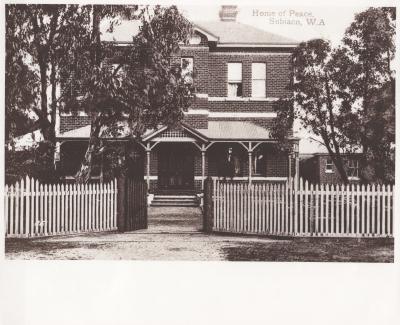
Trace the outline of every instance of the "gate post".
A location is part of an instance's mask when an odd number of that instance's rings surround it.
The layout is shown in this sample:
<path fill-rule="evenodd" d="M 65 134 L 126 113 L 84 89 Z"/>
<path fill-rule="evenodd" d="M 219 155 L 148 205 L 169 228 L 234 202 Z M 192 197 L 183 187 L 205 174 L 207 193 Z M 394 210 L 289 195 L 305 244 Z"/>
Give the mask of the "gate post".
<path fill-rule="evenodd" d="M 208 177 L 205 182 L 204 191 L 204 201 L 203 222 L 203 228 L 204 232 L 208 233 L 212 233 L 213 223 L 213 183 L 212 178 Z"/>
<path fill-rule="evenodd" d="M 126 182 L 127 180 L 125 175 L 121 175 L 123 176 L 118 177 L 117 184 L 118 193 L 117 202 L 117 228 L 119 232 L 124 232 L 126 229 Z"/>

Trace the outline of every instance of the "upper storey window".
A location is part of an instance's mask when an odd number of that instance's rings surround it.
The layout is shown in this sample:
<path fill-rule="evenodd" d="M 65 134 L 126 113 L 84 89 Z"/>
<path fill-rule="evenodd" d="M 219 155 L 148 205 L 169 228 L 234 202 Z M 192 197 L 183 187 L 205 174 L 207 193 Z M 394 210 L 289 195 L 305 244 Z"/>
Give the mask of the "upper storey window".
<path fill-rule="evenodd" d="M 242 63 L 228 63 L 228 97 L 241 97 L 242 95 Z"/>
<path fill-rule="evenodd" d="M 182 57 L 181 60 L 181 74 L 186 84 L 193 84 L 193 58 L 191 57 Z"/>
<path fill-rule="evenodd" d="M 252 63 L 252 97 L 263 98 L 267 97 L 266 96 L 266 64 L 264 63 Z"/>

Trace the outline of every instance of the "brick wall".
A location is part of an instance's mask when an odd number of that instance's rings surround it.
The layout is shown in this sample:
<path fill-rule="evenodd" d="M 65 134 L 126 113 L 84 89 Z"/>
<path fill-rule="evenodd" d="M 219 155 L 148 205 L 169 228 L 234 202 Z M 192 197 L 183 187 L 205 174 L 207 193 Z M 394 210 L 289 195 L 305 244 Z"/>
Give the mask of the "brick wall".
<path fill-rule="evenodd" d="M 208 89 L 209 77 L 208 58 L 209 52 L 209 48 L 204 46 L 195 46 L 191 47 L 186 47 L 181 50 L 180 55 L 182 57 L 192 57 L 194 66 L 194 86 L 197 93 L 207 93 Z"/>
<path fill-rule="evenodd" d="M 340 177 L 335 165 L 333 165 L 333 168 L 332 173 L 326 171 L 326 163 L 329 158 L 328 156 L 318 156 L 317 159 L 317 166 L 319 173 L 319 179 L 320 183 L 326 183 L 333 184 L 340 183 L 341 181 Z"/>
<path fill-rule="evenodd" d="M 290 55 L 278 53 L 274 54 L 249 54 L 245 55 L 226 53 L 218 53 L 210 52 L 209 57 L 209 83 L 208 94 L 212 97 L 227 97 L 227 62 L 242 62 L 243 97 L 251 97 L 251 63 L 266 63 L 266 67 L 267 71 L 266 76 L 266 97 L 279 97 L 288 95 L 287 87 L 289 82 L 291 63 Z"/>
<path fill-rule="evenodd" d="M 266 84 L 266 97 L 280 97 L 288 94 L 286 88 L 289 82 L 290 71 L 291 67 L 290 56 L 286 53 L 277 51 L 273 52 L 263 49 L 269 53 L 262 52 L 259 50 L 249 49 L 250 53 L 242 50 L 232 49 L 235 52 L 210 50 L 204 36 L 199 34 L 202 42 L 198 45 L 187 46 L 181 49 L 174 61 L 180 62 L 180 56 L 193 57 L 195 74 L 194 83 L 196 88 L 196 92 L 200 94 L 208 94 L 209 97 L 227 97 L 227 62 L 242 62 L 243 97 L 247 97 L 251 96 L 251 63 L 256 62 L 265 62 L 267 67 Z M 273 102 L 267 101 L 210 101 L 206 98 L 200 98 L 196 97 L 191 107 L 192 110 L 198 109 L 222 112 L 273 112 Z M 91 122 L 89 116 L 61 116 L 60 131 L 64 132 L 87 125 Z M 206 126 L 205 116 L 188 116 L 185 121 L 194 127 L 205 128 Z M 241 50 L 244 55 L 238 54 Z"/>
<path fill-rule="evenodd" d="M 190 115 L 185 115 L 183 122 L 192 127 L 198 129 L 207 129 L 208 127 L 208 115 L 206 114 L 188 114 Z"/>
<path fill-rule="evenodd" d="M 329 155 L 317 155 L 301 162 L 300 167 L 300 176 L 312 182 L 332 184 L 340 184 L 342 181 L 339 173 L 335 165 L 333 164 L 332 172 L 327 172 L 326 167 L 326 163 L 329 158 Z M 347 156 L 344 156 L 344 167 L 346 171 L 348 168 L 348 164 L 347 160 L 351 157 Z M 357 182 L 360 180 L 350 180 L 350 182 Z M 352 156 L 353 160 L 356 156 Z"/>
<path fill-rule="evenodd" d="M 330 159 L 328 155 L 319 155 L 321 156 L 317 156 L 319 169 L 319 179 L 320 183 L 337 184 L 341 183 L 342 181 L 339 173 L 335 165 L 333 163 L 333 168 L 331 173 L 326 171 L 326 163 L 328 159 Z M 348 169 L 348 162 L 349 156 L 343 156 L 344 162 L 344 167 L 347 172 Z M 358 180 L 350 180 L 349 179 L 350 183 L 354 182 L 356 183 L 360 181 Z M 356 156 L 352 156 L 353 160 Z"/>
<path fill-rule="evenodd" d="M 222 101 L 208 101 L 208 108 L 210 111 L 229 112 L 274 112 L 274 107 L 273 109 L 274 102 L 268 101 L 251 101 L 229 100 Z"/>
<path fill-rule="evenodd" d="M 282 154 L 276 153 L 272 153 L 268 154 L 267 152 L 266 159 L 266 176 L 269 177 L 287 177 L 288 175 L 288 158 Z M 294 169 L 294 165 L 292 165 L 293 170 Z"/>
<path fill-rule="evenodd" d="M 70 116 L 60 116 L 60 133 L 62 133 L 75 129 L 89 125 L 91 123 L 90 118 L 89 116 L 83 116 L 74 115 Z"/>

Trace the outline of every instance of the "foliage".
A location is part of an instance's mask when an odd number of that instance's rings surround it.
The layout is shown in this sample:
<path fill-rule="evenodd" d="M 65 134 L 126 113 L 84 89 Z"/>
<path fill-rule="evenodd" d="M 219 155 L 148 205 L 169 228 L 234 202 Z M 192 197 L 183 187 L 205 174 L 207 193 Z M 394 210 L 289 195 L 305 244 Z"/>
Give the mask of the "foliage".
<path fill-rule="evenodd" d="M 108 5 L 100 6 L 96 5 L 38 4 L 7 4 L 6 9 L 6 128 L 7 135 L 12 136 L 25 133 L 34 126 L 40 129 L 46 142 L 46 146 L 52 151 L 55 147 L 55 122 L 58 109 L 62 110 L 65 105 L 66 94 L 71 88 L 72 78 L 64 78 L 74 72 L 70 65 L 75 62 L 70 58 L 79 57 L 85 57 L 89 51 L 93 62 L 98 62 L 98 44 L 100 40 L 100 32 L 99 27 L 101 19 L 107 19 L 110 31 L 119 21 L 119 17 L 133 18 L 138 6 L 126 5 Z M 36 116 L 35 123 L 29 120 L 33 111 Z M 53 154 L 44 156 L 49 157 L 49 165 L 53 159 Z M 15 153 L 15 158 L 22 155 Z"/>
<path fill-rule="evenodd" d="M 31 100 L 41 106 L 31 105 L 30 109 L 34 111 L 37 117 L 37 121 L 45 139 L 54 144 L 55 132 L 55 119 L 57 107 L 65 94 L 65 87 L 70 88 L 61 78 L 64 71 L 70 68 L 71 58 L 86 54 L 79 51 L 86 51 L 92 46 L 92 54 L 97 52 L 93 48 L 99 40 L 98 24 L 102 18 L 108 17 L 111 30 L 115 24 L 116 17 L 120 15 L 131 18 L 131 12 L 137 9 L 137 6 L 109 5 L 105 6 L 85 5 L 87 6 L 60 4 L 8 4 L 7 9 L 6 21 L 7 27 L 7 57 L 10 62 L 22 62 L 29 64 L 30 78 L 22 86 L 17 79 L 7 78 L 7 82 L 14 91 L 21 87 L 25 91 L 31 91 Z M 6 77 L 12 73 L 11 65 L 6 65 Z M 61 87 L 61 99 L 57 94 Z M 48 93 L 51 93 L 50 103 L 48 101 Z M 93 18 L 97 13 L 98 21 Z M 18 109 L 22 109 L 24 105 L 20 105 Z M 36 82 L 34 86 L 28 83 Z"/>
<path fill-rule="evenodd" d="M 277 116 L 273 123 L 271 131 L 273 138 L 281 140 L 274 146 L 275 150 L 287 153 L 291 153 L 293 144 L 289 140 L 288 136 L 292 131 L 294 121 L 296 117 L 296 112 L 294 109 L 294 102 L 293 98 L 281 98 L 275 102 L 273 107 L 277 114 Z"/>
<path fill-rule="evenodd" d="M 7 142 L 14 137 L 21 135 L 29 131 L 33 126 L 33 121 L 28 114 L 31 106 L 36 104 L 36 99 L 34 95 L 38 84 L 38 80 L 35 74 L 24 60 L 21 47 L 18 38 L 17 32 L 18 27 L 15 20 L 11 19 L 7 19 L 6 24 L 6 38 L 5 79 L 5 133 Z M 7 7 L 7 17 L 13 16 L 13 8 Z"/>
<path fill-rule="evenodd" d="M 47 182 L 49 183 L 57 181 L 58 177 L 54 167 L 53 159 L 53 150 L 54 150 L 48 142 L 41 142 L 37 146 L 21 151 L 17 151 L 6 149 L 5 152 L 5 164 L 6 168 L 5 177 L 5 181 L 7 184 L 11 184 L 23 178 L 27 175 L 43 182 Z"/>
<path fill-rule="evenodd" d="M 92 118 L 90 139 L 88 148 L 81 168 L 77 175 L 77 181 L 86 182 L 90 178 L 92 156 L 105 149 L 106 143 L 101 139 L 100 135 L 118 136 L 123 134 L 133 141 L 138 141 L 147 129 L 156 128 L 161 124 L 168 125 L 174 124 L 183 118 L 183 111 L 189 107 L 192 99 L 192 86 L 184 82 L 179 65 L 174 64 L 174 58 L 177 54 L 180 44 L 186 42 L 191 32 L 191 25 L 178 11 L 174 6 L 166 8 L 157 6 L 151 9 L 147 7 L 143 8 L 139 16 L 141 25 L 139 33 L 133 37 L 132 43 L 122 48 L 116 48 L 111 44 L 101 44 L 102 64 L 95 66 L 88 64 L 89 57 L 78 57 L 76 63 L 80 75 L 82 87 L 81 91 L 82 95 L 77 108 L 85 108 Z"/>
<path fill-rule="evenodd" d="M 282 118 L 275 127 L 275 132 L 291 125 L 285 116 L 297 116 L 306 128 L 322 139 L 322 142 L 327 149 L 344 182 L 348 182 L 342 154 L 361 150 L 361 177 L 363 181 L 387 182 L 393 178 L 389 175 L 394 173 L 394 167 L 392 150 L 394 146 L 394 97 L 394 73 L 390 66 L 395 50 L 394 43 L 395 27 L 393 11 L 388 8 L 371 8 L 356 15 L 354 21 L 346 31 L 341 44 L 333 50 L 329 42 L 319 39 L 301 43 L 293 52 L 293 81 L 290 87 L 294 94 L 288 101 L 293 100 L 292 113 L 288 115 L 288 109 L 286 105 L 277 106 Z"/>

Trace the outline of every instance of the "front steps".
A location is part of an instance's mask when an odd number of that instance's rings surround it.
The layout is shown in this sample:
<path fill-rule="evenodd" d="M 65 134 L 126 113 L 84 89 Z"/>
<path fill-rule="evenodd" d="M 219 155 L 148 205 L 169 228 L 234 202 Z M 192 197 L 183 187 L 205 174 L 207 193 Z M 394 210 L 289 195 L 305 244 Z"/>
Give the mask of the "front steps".
<path fill-rule="evenodd" d="M 197 207 L 199 206 L 198 201 L 196 195 L 169 195 L 155 194 L 153 199 L 150 205 L 152 207 Z"/>

